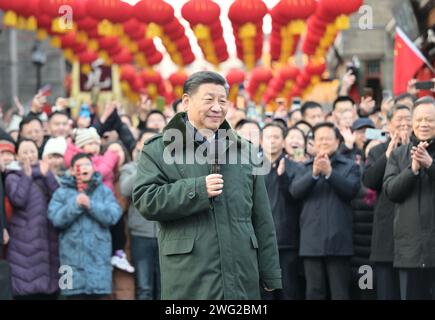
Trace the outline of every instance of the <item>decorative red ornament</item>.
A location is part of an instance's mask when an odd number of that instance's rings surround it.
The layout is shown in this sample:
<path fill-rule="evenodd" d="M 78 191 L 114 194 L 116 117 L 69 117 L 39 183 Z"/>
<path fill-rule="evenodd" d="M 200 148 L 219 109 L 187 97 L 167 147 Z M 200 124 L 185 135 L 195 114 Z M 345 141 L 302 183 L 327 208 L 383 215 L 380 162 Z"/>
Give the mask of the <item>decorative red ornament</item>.
<path fill-rule="evenodd" d="M 220 13 L 220 9 L 219 5 L 214 2 L 210 0 L 191 0 L 184 4 L 182 8 L 181 13 L 184 19 L 188 21 L 191 25 L 195 25 L 199 24 L 210 25 L 219 20 Z"/>
<path fill-rule="evenodd" d="M 112 62 L 115 64 L 127 64 L 132 62 L 133 61 L 133 57 L 127 48 L 122 48 L 122 49 L 119 53 L 112 57 Z"/>
<path fill-rule="evenodd" d="M 96 60 L 98 59 L 98 55 L 96 52 L 89 50 L 79 54 L 78 57 L 81 64 L 90 64 Z"/>
<path fill-rule="evenodd" d="M 173 87 L 178 86 L 183 86 L 185 81 L 188 79 L 188 75 L 184 72 L 180 71 L 170 75 L 168 79 Z"/>
<path fill-rule="evenodd" d="M 40 11 L 54 19 L 60 16 L 60 14 L 59 10 L 62 6 L 66 5 L 72 7 L 74 4 L 74 0 L 44 0 L 40 1 Z"/>
<path fill-rule="evenodd" d="M 24 16 L 25 17 L 30 17 L 32 16 L 37 17 L 40 13 L 40 0 L 27 0 L 25 5 L 21 10 L 20 15 Z"/>
<path fill-rule="evenodd" d="M 98 41 L 100 49 L 105 50 L 109 50 L 114 47 L 120 44 L 119 43 L 118 37 L 114 36 L 104 36 L 106 37 L 101 37 Z"/>
<path fill-rule="evenodd" d="M 348 0 L 344 1 L 328 0 L 319 0 L 318 5 L 318 11 L 316 14 L 323 18 L 327 21 L 331 21 L 341 14 L 348 15 L 352 14 L 360 8 L 364 1 L 362 0 Z"/>
<path fill-rule="evenodd" d="M 174 10 L 172 6 L 161 0 L 142 0 L 135 5 L 133 11 L 136 18 L 142 22 L 149 23 L 153 22 L 159 25 L 164 25 L 171 22 L 174 18 Z"/>
<path fill-rule="evenodd" d="M 128 35 L 132 40 L 140 40 L 144 38 L 145 36 L 146 29 L 144 24 L 140 22 L 133 18 L 123 23 L 123 25 L 124 33 Z"/>
<path fill-rule="evenodd" d="M 133 8 L 127 3 L 123 1 L 115 0 L 91 0 L 86 3 L 86 8 L 89 15 L 90 16 L 98 20 L 106 19 L 114 23 L 121 23 L 126 21 L 130 19 L 132 15 Z"/>
<path fill-rule="evenodd" d="M 26 4 L 24 1 L 10 0 L 0 0 L 0 9 L 3 11 L 13 11 L 17 13 L 19 13 L 22 11 Z"/>
<path fill-rule="evenodd" d="M 237 69 L 231 69 L 226 76 L 226 79 L 230 87 L 236 84 L 239 84 L 244 82 L 245 78 L 245 73 L 243 70 Z"/>
<path fill-rule="evenodd" d="M 136 78 L 136 70 L 133 65 L 127 64 L 125 64 L 120 66 L 120 77 L 121 81 L 126 81 L 130 83 L 130 84 L 134 82 Z"/>
<path fill-rule="evenodd" d="M 232 3 L 229 9 L 228 16 L 232 23 L 240 25 L 251 22 L 261 22 L 263 18 L 268 12 L 267 8 L 263 1 L 259 0 L 237 0 Z"/>

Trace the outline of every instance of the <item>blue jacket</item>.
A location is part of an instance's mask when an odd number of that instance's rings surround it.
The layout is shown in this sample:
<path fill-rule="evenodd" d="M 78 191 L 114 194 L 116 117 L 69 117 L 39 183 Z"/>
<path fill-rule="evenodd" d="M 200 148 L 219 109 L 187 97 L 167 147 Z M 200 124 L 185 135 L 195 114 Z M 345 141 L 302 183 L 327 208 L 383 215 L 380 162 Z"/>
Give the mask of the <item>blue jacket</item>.
<path fill-rule="evenodd" d="M 89 210 L 77 206 L 76 199 L 78 193 L 75 178 L 70 176 L 61 180 L 61 187 L 55 192 L 49 205 L 48 216 L 54 226 L 60 230 L 59 242 L 60 250 L 60 260 L 61 266 L 70 266 L 72 273 L 72 288 L 62 288 L 62 294 L 67 296 L 81 294 L 97 294 L 106 295 L 112 292 L 112 275 L 111 256 L 112 250 L 110 228 L 120 219 L 122 212 L 110 189 L 103 185 L 100 173 L 95 173 L 85 192 L 90 197 L 91 205 Z"/>
<path fill-rule="evenodd" d="M 305 163 L 305 171 L 300 172 L 299 176 L 294 179 L 291 188 L 291 192 L 294 198 L 303 200 L 303 207 L 300 219 L 300 256 L 353 256 L 352 230 L 352 220 L 353 212 L 350 204 L 351 200 L 355 198 L 360 188 L 360 169 L 354 162 L 337 153 L 331 157 L 331 165 L 333 169 L 331 176 L 326 180 L 324 176 L 320 176 L 316 181 L 312 176 L 313 159 Z"/>

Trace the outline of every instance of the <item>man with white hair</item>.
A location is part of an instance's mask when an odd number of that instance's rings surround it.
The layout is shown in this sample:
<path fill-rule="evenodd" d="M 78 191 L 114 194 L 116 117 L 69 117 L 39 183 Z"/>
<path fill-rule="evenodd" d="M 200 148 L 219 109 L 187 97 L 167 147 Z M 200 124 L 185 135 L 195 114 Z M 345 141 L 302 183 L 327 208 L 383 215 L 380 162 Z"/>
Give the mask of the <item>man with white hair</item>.
<path fill-rule="evenodd" d="M 396 149 L 392 153 L 388 161 L 384 178 L 384 186 L 387 197 L 396 204 L 394 223 L 394 267 L 399 268 L 401 299 L 435 299 L 435 204 L 434 200 L 435 188 L 435 145 L 434 141 L 435 135 L 435 100 L 430 97 L 424 97 L 415 102 L 412 125 L 413 131 L 411 142 Z"/>

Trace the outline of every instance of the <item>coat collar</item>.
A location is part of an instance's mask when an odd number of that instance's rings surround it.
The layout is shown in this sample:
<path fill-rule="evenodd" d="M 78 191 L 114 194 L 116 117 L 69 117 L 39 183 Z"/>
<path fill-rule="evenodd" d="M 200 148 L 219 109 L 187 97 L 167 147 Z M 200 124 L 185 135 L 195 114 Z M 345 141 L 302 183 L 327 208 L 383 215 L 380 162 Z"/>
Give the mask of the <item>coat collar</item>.
<path fill-rule="evenodd" d="M 172 130 L 178 130 L 179 134 L 181 134 L 182 139 L 182 143 L 184 147 L 186 146 L 188 139 L 191 141 L 195 141 L 196 146 L 200 144 L 200 142 L 194 139 L 196 129 L 192 126 L 186 125 L 187 113 L 185 112 L 179 112 L 173 117 L 163 130 L 162 134 L 163 136 L 163 143 L 167 146 L 174 140 L 170 138 L 173 136 Z M 231 127 L 228 122 L 225 120 L 219 128 L 219 130 L 225 130 L 226 134 L 225 145 L 225 150 L 227 150 L 235 141 L 241 145 L 241 139 Z"/>
<path fill-rule="evenodd" d="M 435 139 L 431 139 L 426 141 L 429 145 L 427 149 L 429 153 L 434 152 L 435 150 Z M 412 133 L 410 140 L 412 146 L 417 146 L 421 141 Z"/>
<path fill-rule="evenodd" d="M 86 193 L 91 193 L 103 182 L 101 174 L 97 172 L 95 172 L 92 177 L 90 182 L 88 184 L 86 189 Z M 61 185 L 68 188 L 77 189 L 77 183 L 75 177 L 70 175 L 68 175 L 61 178 Z"/>

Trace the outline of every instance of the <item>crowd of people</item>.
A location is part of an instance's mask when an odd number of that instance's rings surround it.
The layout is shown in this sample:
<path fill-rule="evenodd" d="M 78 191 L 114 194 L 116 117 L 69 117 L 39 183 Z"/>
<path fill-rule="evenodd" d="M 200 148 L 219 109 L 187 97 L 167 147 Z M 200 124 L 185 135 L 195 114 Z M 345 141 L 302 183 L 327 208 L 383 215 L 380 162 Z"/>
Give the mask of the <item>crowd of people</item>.
<path fill-rule="evenodd" d="M 429 96 L 418 99 L 411 93 L 377 102 L 367 96 L 356 102 L 350 96 L 344 81 L 330 111 L 316 101 L 304 101 L 299 109 L 284 100 L 277 101 L 275 113 L 249 117 L 245 110 L 230 106 L 226 118 L 237 133 L 258 149 L 258 155 L 272 163 L 272 169 L 265 177 L 266 188 L 275 226 L 283 288 L 271 292 L 263 290 L 263 299 L 435 299 L 435 204 L 434 200 L 435 158 L 435 100 Z M 160 299 L 160 276 L 158 236 L 159 223 L 145 219 L 132 202 L 132 194 L 138 169 L 138 160 L 145 142 L 159 134 L 174 116 L 183 111 L 183 103 L 179 100 L 159 111 L 148 96 L 143 94 L 134 114 L 127 113 L 118 101 L 108 102 L 99 114 L 97 106 L 83 105 L 77 116 L 73 116 L 67 99 L 61 98 L 47 111 L 45 97 L 39 92 L 32 100 L 28 113 L 16 98 L 17 110 L 0 128 L 1 210 L 1 250 L 9 264 L 12 296 L 17 299 L 108 299 L 113 293 L 114 270 L 120 270 L 134 279 L 134 298 L 139 299 Z M 373 287 L 360 288 L 360 266 L 373 267 Z M 72 275 L 71 286 L 62 279 L 61 266 L 70 266 Z"/>

